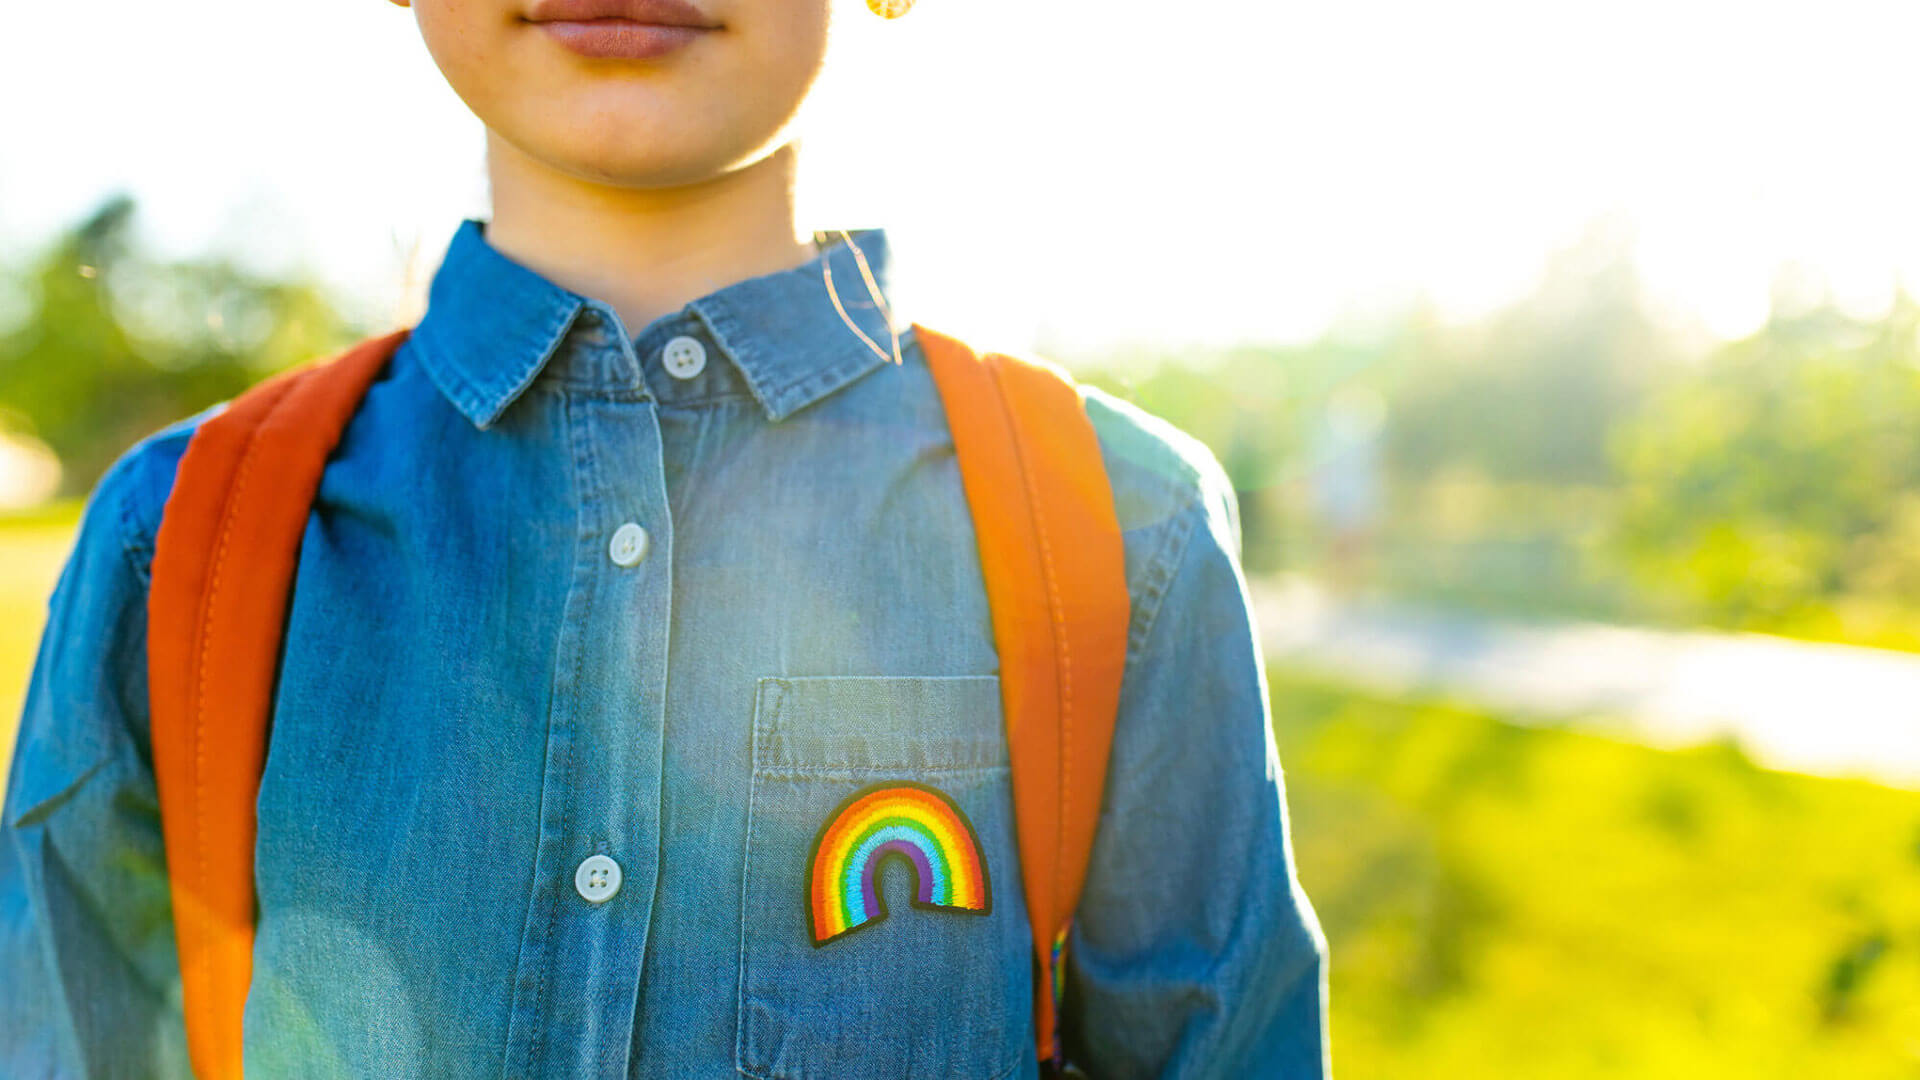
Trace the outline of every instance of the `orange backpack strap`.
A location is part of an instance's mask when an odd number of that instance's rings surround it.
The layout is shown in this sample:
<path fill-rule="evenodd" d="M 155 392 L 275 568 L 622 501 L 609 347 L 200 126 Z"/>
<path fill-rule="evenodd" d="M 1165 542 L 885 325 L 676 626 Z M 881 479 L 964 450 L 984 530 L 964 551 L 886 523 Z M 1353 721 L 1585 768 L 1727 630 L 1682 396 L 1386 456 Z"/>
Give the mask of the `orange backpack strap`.
<path fill-rule="evenodd" d="M 161 810 L 190 1057 L 200 1080 L 242 1076 L 242 1018 L 251 975 L 255 912 L 253 863 L 257 797 L 288 600 L 301 542 L 323 467 L 368 387 L 411 328 L 366 340 L 328 361 L 279 374 L 241 394 L 197 427 L 180 462 L 156 538 L 148 600 L 148 656 L 152 752 Z"/>
<path fill-rule="evenodd" d="M 1020 859 L 1036 957 L 1035 1014 L 1037 1053 L 1045 1061 L 1061 1061 L 1056 1021 L 1066 934 L 1084 881 L 1100 807 L 1125 658 L 1130 611 L 1120 530 L 1100 448 L 1079 387 L 1065 371 L 1045 360 L 977 353 L 963 342 L 913 324 L 942 396 L 973 521 L 991 610 L 1009 747 Z"/>

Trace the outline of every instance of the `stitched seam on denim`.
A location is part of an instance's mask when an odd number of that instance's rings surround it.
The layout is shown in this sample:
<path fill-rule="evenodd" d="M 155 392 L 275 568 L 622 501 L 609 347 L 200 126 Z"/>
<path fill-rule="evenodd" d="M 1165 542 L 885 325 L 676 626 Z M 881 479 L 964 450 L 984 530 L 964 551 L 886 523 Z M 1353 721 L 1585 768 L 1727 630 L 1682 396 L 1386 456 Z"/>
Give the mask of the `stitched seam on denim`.
<path fill-rule="evenodd" d="M 937 765 L 915 765 L 906 763 L 868 766 L 754 766 L 753 775 L 757 777 L 776 778 L 836 778 L 874 776 L 893 776 L 903 772 L 921 772 L 945 775 L 984 774 L 1007 772 L 1011 767 L 1004 762 L 997 764 Z"/>
<path fill-rule="evenodd" d="M 747 1061 L 747 1018 L 745 988 L 747 944 L 747 898 L 750 887 L 755 820 L 753 815 L 761 780 L 793 777 L 816 778 L 842 778 L 875 774 L 894 775 L 910 769 L 881 767 L 816 772 L 808 769 L 763 768 L 758 765 L 760 734 L 768 727 L 776 729 L 791 685 L 790 679 L 761 677 L 756 693 L 750 755 L 755 762 L 750 788 L 747 849 L 743 864 L 741 896 L 741 928 L 736 1001 L 736 1073 L 754 1080 L 782 1080 L 786 1075 Z M 988 1076 L 987 1080 L 1002 1080 L 1021 1067 L 1026 1040 L 1015 1040 L 1012 1061 Z M 1008 772 L 1008 764 L 933 770 L 943 775 L 964 775 Z M 761 703 L 769 688 L 777 689 L 771 708 L 763 708 Z M 930 678 L 972 679 L 980 676 L 934 676 Z M 765 715 L 770 723 L 763 727 L 760 718 Z"/>
<path fill-rule="evenodd" d="M 458 410 L 477 426 L 485 419 L 483 405 L 473 381 L 462 370 L 439 359 L 432 346 L 432 334 L 413 334 L 409 342 L 418 355 L 419 361 L 430 381 L 448 397 Z"/>
<path fill-rule="evenodd" d="M 152 542 L 133 513 L 130 491 L 122 491 L 117 500 L 118 540 L 121 551 L 143 590 L 150 590 L 151 585 L 150 566 L 153 548 Z"/>
<path fill-rule="evenodd" d="M 603 401 L 619 403 L 640 403 L 657 402 L 658 399 L 643 389 L 598 387 L 561 383 L 543 384 L 532 388 L 585 401 Z"/>
<path fill-rule="evenodd" d="M 568 391 L 592 394 L 603 393 L 610 395 L 645 394 L 648 388 L 640 361 L 635 357 L 632 364 L 631 378 L 623 378 L 621 373 L 602 367 L 600 375 L 588 369 L 587 365 L 606 365 L 610 362 L 603 357 L 596 357 L 558 368 L 552 366 L 558 359 L 563 345 L 555 350 L 554 358 L 544 370 L 536 373 L 528 387 L 546 386 L 562 388 Z M 577 345 L 575 349 L 617 351 L 620 347 Z"/>
<path fill-rule="evenodd" d="M 129 568 L 140 585 L 141 599 L 139 614 L 143 624 L 142 634 L 147 633 L 148 612 L 151 590 L 151 564 L 155 548 L 153 530 L 146 529 L 133 510 L 132 489 L 117 492 L 118 545 Z M 123 723 L 122 730 L 130 747 L 148 770 L 152 768 L 150 695 L 136 704 L 147 706 L 148 739 L 146 753 L 140 756 L 140 741 Z M 136 481 L 130 480 L 126 482 L 129 489 L 137 487 Z"/>
<path fill-rule="evenodd" d="M 575 313 L 572 321 L 557 330 L 545 361 L 531 377 L 528 385 L 541 380 L 551 380 L 574 389 L 596 390 L 605 389 L 632 391 L 645 388 L 644 364 L 637 350 L 637 342 L 620 330 L 618 314 L 601 301 L 587 299 Z M 572 327 L 591 312 L 605 324 L 606 338 L 600 342 L 582 341 L 573 347 L 568 357 L 576 362 L 555 367 L 570 338 L 577 336 Z"/>
<path fill-rule="evenodd" d="M 835 366 L 803 372 L 785 382 L 762 387 L 757 380 L 764 378 L 765 373 L 742 361 L 734 343 L 749 335 L 727 309 L 709 310 L 709 306 L 698 301 L 692 305 L 695 313 L 748 384 L 751 398 L 759 404 L 770 420 L 780 420 L 872 370 L 890 362 L 870 353 L 861 353 L 857 361 L 844 361 Z M 902 355 L 904 361 L 911 327 L 900 331 Z"/>
<path fill-rule="evenodd" d="M 514 988 L 508 1015 L 508 1043 L 503 1059 L 503 1080 L 514 1080 L 532 1068 L 531 1046 L 538 1036 L 537 1030 L 528 1040 L 529 1050 L 522 1056 L 523 1066 L 517 1072 L 514 1066 L 513 1039 L 519 1023 L 519 984 L 528 958 L 526 926 L 524 922 L 514 970 Z M 551 752 L 553 713 L 557 707 L 558 695 L 552 693 L 552 675 L 549 675 L 549 696 L 541 758 L 543 766 L 543 784 L 540 796 L 538 820 L 543 831 L 546 818 L 548 793 L 544 778 L 544 765 Z M 538 897 L 541 886 L 537 838 L 536 851 L 530 875 L 529 897 Z M 560 400 L 561 422 L 571 444 L 571 418 L 566 408 L 566 400 Z M 538 1012 L 543 987 L 537 981 L 533 1011 Z M 556 668 L 564 659 L 557 654 L 555 660 Z M 570 472 L 568 482 L 578 484 Z"/>
<path fill-rule="evenodd" d="M 650 396 L 645 385 L 628 386 L 606 381 L 597 381 L 590 378 L 555 375 L 550 372 L 542 372 L 528 388 L 529 392 L 537 389 L 564 392 L 584 397 L 604 397 L 612 400 L 633 399 L 644 399 Z"/>
<path fill-rule="evenodd" d="M 590 496 L 598 490 L 591 481 L 592 454 L 582 454 L 579 431 L 569 402 L 563 405 L 563 419 L 575 460 L 574 480 L 579 508 L 577 520 L 577 543 L 589 543 L 593 540 L 589 508 Z M 543 948 L 533 1004 L 536 1015 L 545 1013 L 553 956 L 550 944 Z M 590 553 L 584 559 L 581 573 L 575 574 L 585 589 L 580 625 L 589 624 L 597 590 L 592 571 L 593 559 Z M 571 791 L 573 740 L 570 736 L 565 742 L 564 757 L 558 770 L 559 787 L 562 792 Z M 545 1032 L 545 1024 L 535 1023 L 525 1056 L 525 1069 L 532 1072 Z M 549 906 L 545 941 L 552 943 L 560 905 L 566 902 L 563 890 L 555 888 L 556 897 Z M 571 833 L 573 799 L 564 797 L 559 843 L 566 843 Z M 586 649 L 575 637 L 574 673 L 571 686 L 577 697 Z M 556 694 L 554 702 L 550 703 L 548 737 L 552 738 L 552 714 L 559 704 Z M 577 719 L 569 707 L 569 724 Z M 543 776 L 543 804 L 546 786 Z"/>
<path fill-rule="evenodd" d="M 520 367 L 512 378 L 502 377 L 483 381 L 472 376 L 468 369 L 440 358 L 433 348 L 433 334 L 414 334 L 409 336 L 430 379 L 476 427 L 487 428 L 496 423 L 507 407 L 532 385 L 534 377 L 546 364 L 561 340 L 569 323 L 582 305 L 574 303 L 561 306 L 558 325 L 550 322 L 543 328 L 548 336 L 547 345 L 533 361 Z"/>
<path fill-rule="evenodd" d="M 741 393 L 714 394 L 698 397 L 676 398 L 671 399 L 663 398 L 658 399 L 660 406 L 663 410 L 701 406 L 743 404 L 758 408 L 759 404 L 750 393 Z"/>
<path fill-rule="evenodd" d="M 536 382 L 526 390 L 527 395 L 541 395 L 561 399 L 584 401 L 606 401 L 624 403 L 645 403 L 658 401 L 644 388 L 591 387 L 574 385 L 555 380 L 542 379 Z"/>
<path fill-rule="evenodd" d="M 547 339 L 544 347 L 533 359 L 518 366 L 510 378 L 503 373 L 493 384 L 482 388 L 489 398 L 485 403 L 486 423 L 492 425 L 512 402 L 517 399 L 530 387 L 558 350 L 567 335 L 567 331 L 584 306 L 580 301 L 574 301 L 556 307 L 556 316 L 541 327 Z"/>
<path fill-rule="evenodd" d="M 537 382 L 528 392 L 556 396 L 570 396 L 585 400 L 602 400 L 630 403 L 653 403 L 664 410 L 696 406 L 727 404 L 747 404 L 759 409 L 760 403 L 749 393 L 738 392 L 683 398 L 664 398 L 642 389 L 586 385 L 553 380 Z"/>
<path fill-rule="evenodd" d="M 591 447 L 591 416 L 577 429 L 569 428 L 576 441 L 577 466 L 584 480 L 580 513 L 585 517 L 582 541 L 591 544 L 598 541 L 598 531 L 592 528 L 594 521 L 589 507 L 598 504 L 603 486 Z M 587 589 L 579 625 L 590 626 L 600 590 L 599 575 L 594 571 L 597 564 L 597 549 L 591 549 L 585 561 Z M 582 684 L 587 650 L 583 639 L 576 644 L 575 670 L 572 685 L 576 700 Z M 574 791 L 572 765 L 577 738 L 570 736 L 566 744 L 565 763 L 561 776 L 566 791 Z M 562 832 L 563 841 L 571 835 L 573 812 L 577 805 L 577 799 L 569 798 L 563 803 Z M 577 717 L 570 709 L 570 726 L 578 730 Z M 551 970 L 550 965 L 542 971 L 543 984 Z M 559 906 L 557 902 L 550 913 L 556 920 Z M 560 903 L 567 902 L 562 889 Z"/>
<path fill-rule="evenodd" d="M 1015 1043 L 1016 1049 L 1011 1061 L 986 1076 L 985 1080 L 1002 1080 L 1016 1071 L 1022 1066 L 1024 1059 L 1024 1039 Z M 736 1055 L 736 1073 L 758 1080 L 786 1080 L 787 1074 L 778 1074 L 768 1070 L 762 1070 L 745 1062 L 743 1058 Z"/>
<path fill-rule="evenodd" d="M 858 361 L 847 361 L 835 366 L 806 373 L 775 391 L 771 395 L 777 402 L 782 416 L 789 415 L 890 361 L 869 352 L 861 354 Z"/>
<path fill-rule="evenodd" d="M 767 387 L 764 392 L 759 380 L 764 373 L 757 371 L 753 365 L 743 360 L 735 343 L 742 336 L 739 325 L 724 307 L 714 311 L 705 297 L 690 304 L 696 317 L 706 328 L 747 385 L 751 395 L 759 404 L 769 420 L 778 420 L 787 411 L 778 406 L 775 388 Z"/>
<path fill-rule="evenodd" d="M 763 1070 L 757 1066 L 745 1061 L 741 1054 L 736 1054 L 736 1071 L 755 1080 L 782 1080 L 785 1074 L 777 1074 L 768 1070 Z M 744 1040 L 744 1016 L 741 1025 L 742 1033 L 740 1037 Z"/>
<path fill-rule="evenodd" d="M 999 674 L 962 673 L 941 675 L 840 675 L 783 677 L 765 676 L 758 681 L 762 685 L 777 685 L 782 689 L 773 709 L 763 714 L 756 699 L 751 765 L 755 775 L 836 776 L 849 777 L 922 770 L 943 773 L 984 772 L 1009 768 L 1003 724 L 980 742 L 981 747 L 992 743 L 1001 752 L 998 757 L 974 758 L 955 764 L 916 765 L 903 762 L 862 765 L 822 765 L 788 764 L 764 759 L 761 750 L 762 735 L 781 735 L 788 694 L 797 683 L 829 686 L 847 681 L 890 681 L 957 688 L 963 685 L 999 686 Z M 999 698 L 996 690 L 991 700 L 997 705 Z"/>
<path fill-rule="evenodd" d="M 1166 533 L 1160 546 L 1142 574 L 1139 610 L 1143 613 L 1130 635 L 1125 669 L 1130 670 L 1137 659 L 1156 623 L 1169 586 L 1185 556 L 1195 526 L 1194 511 L 1205 512 L 1203 499 L 1195 499 L 1166 519 Z"/>
<path fill-rule="evenodd" d="M 743 855 L 740 902 L 740 928 L 737 964 L 736 1011 L 736 1071 L 749 1076 L 759 1076 L 747 1066 L 745 981 L 747 972 L 747 916 L 756 820 L 754 814 L 759 786 L 757 770 L 750 780 L 746 839 Z M 761 730 L 762 700 L 771 688 L 776 692 L 771 709 L 777 713 L 784 695 L 785 683 L 779 680 L 766 680 L 757 686 L 753 720 L 750 727 L 749 760 L 757 759 Z"/>
<path fill-rule="evenodd" d="M 815 684 L 890 681 L 924 683 L 949 683 L 970 681 L 988 683 L 994 683 L 999 677 L 998 673 L 906 674 L 883 674 L 845 674 L 766 676 L 760 678 L 769 681 L 777 681 L 790 687 L 794 684 Z"/>

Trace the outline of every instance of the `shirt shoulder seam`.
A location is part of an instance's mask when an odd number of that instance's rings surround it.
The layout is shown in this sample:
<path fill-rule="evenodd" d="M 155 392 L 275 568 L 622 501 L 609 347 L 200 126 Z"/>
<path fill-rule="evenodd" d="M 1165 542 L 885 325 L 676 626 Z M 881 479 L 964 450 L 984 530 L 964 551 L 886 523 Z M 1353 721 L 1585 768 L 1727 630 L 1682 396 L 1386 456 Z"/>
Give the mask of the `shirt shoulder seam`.
<path fill-rule="evenodd" d="M 134 514 L 128 492 L 122 490 L 117 497 L 118 509 L 116 530 L 118 534 L 116 538 L 122 554 L 144 591 L 151 587 L 150 561 L 156 541 L 146 538 L 144 529 Z"/>
<path fill-rule="evenodd" d="M 1196 497 L 1165 518 L 1166 525 L 1160 543 L 1145 565 L 1133 600 L 1134 614 L 1128 640 L 1125 668 L 1131 670 L 1145 646 L 1190 543 L 1195 526 L 1195 509 L 1204 510 L 1204 499 Z"/>

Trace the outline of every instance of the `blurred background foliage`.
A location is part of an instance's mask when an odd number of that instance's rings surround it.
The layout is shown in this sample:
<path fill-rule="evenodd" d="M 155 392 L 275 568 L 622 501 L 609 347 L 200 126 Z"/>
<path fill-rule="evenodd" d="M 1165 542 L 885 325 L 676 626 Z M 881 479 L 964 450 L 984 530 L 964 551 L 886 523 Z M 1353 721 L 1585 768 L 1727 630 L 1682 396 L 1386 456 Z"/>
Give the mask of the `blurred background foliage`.
<path fill-rule="evenodd" d="M 1075 372 L 1191 430 L 1218 452 L 1241 496 L 1248 573 L 1305 572 L 1355 592 L 1487 613 L 1597 618 L 1653 626 L 1702 626 L 1909 649 L 1920 648 L 1920 316 L 1905 292 L 1882 317 L 1863 321 L 1781 285 L 1769 323 L 1746 340 L 1704 344 L 1644 307 L 1629 255 L 1597 230 L 1583 246 L 1558 254 L 1532 295 L 1475 325 L 1446 325 L 1424 310 L 1301 347 L 1224 349 L 1219 356 L 1075 356 Z M 1328 509 L 1327 489 L 1367 489 L 1365 512 Z M 1327 451 L 1342 427 L 1361 430 L 1368 454 Z"/>
<path fill-rule="evenodd" d="M 1789 279 L 1778 292 L 1771 321 L 1743 341 L 1705 342 L 1645 305 L 1626 249 L 1602 230 L 1552 260 L 1532 296 L 1472 324 L 1449 323 L 1420 307 L 1337 329 L 1310 345 L 1054 357 L 1201 438 L 1221 457 L 1239 493 L 1248 576 L 1305 575 L 1338 593 L 1517 618 L 1585 617 L 1641 626 L 1706 626 L 1920 650 L 1920 305 L 1903 296 L 1879 318 L 1851 318 Z M 1725 743 L 1679 752 L 1627 744 L 1453 701 L 1338 682 L 1272 666 L 1270 686 L 1301 878 L 1332 942 L 1334 1062 L 1343 1076 L 1917 1076 L 1920 1061 L 1920 793 L 1765 770 Z M 0 433 L 15 472 L 53 458 L 58 483 L 6 487 L 17 505 L 0 516 L 0 734 L 8 751 L 43 612 L 84 495 L 110 460 L 143 434 L 230 396 L 259 377 L 363 336 L 313 284 L 262 279 L 220 258 L 162 263 L 140 250 L 131 201 L 115 198 L 40 253 L 0 268 Z"/>
<path fill-rule="evenodd" d="M 134 239 L 135 202 L 123 196 L 110 199 L 30 262 L 3 268 L 12 316 L 0 329 L 0 430 L 38 442 L 60 461 L 58 494 L 86 493 L 111 460 L 142 435 L 236 393 L 262 376 L 351 339 L 353 329 L 344 325 L 328 297 L 312 283 L 260 279 L 225 258 L 162 262 L 144 256 Z"/>
<path fill-rule="evenodd" d="M 1593 617 L 1653 626 L 1694 625 L 1920 649 L 1920 303 L 1903 294 L 1882 318 L 1862 322 L 1808 296 L 1778 298 L 1773 318 L 1752 338 L 1702 346 L 1646 310 L 1627 249 L 1599 228 L 1550 262 L 1533 295 L 1475 324 L 1449 324 L 1418 308 L 1301 346 L 1065 357 L 1078 374 L 1167 418 L 1215 448 L 1240 493 L 1248 573 L 1301 572 L 1354 591 L 1489 613 Z M 362 334 L 314 283 L 262 279 L 222 257 L 163 262 L 144 256 L 135 239 L 133 202 L 115 197 L 30 260 L 0 267 L 0 431 L 58 459 L 58 495 L 83 495 L 112 458 L 142 434 L 226 398 L 267 373 L 346 345 Z"/>

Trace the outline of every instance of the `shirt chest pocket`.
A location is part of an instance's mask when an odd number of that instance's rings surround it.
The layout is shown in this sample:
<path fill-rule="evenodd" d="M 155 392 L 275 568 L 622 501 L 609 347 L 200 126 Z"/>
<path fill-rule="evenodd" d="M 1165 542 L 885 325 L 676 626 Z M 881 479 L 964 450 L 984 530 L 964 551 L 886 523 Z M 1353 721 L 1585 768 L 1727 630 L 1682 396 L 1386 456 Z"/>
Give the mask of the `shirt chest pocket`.
<path fill-rule="evenodd" d="M 753 777 L 743 894 L 737 1054 L 739 1071 L 755 1078 L 993 1078 L 1015 1072 L 1031 1044 L 1030 939 L 1021 889 L 998 676 L 769 677 L 758 680 L 753 729 Z"/>

